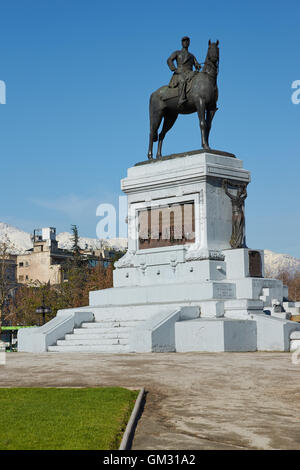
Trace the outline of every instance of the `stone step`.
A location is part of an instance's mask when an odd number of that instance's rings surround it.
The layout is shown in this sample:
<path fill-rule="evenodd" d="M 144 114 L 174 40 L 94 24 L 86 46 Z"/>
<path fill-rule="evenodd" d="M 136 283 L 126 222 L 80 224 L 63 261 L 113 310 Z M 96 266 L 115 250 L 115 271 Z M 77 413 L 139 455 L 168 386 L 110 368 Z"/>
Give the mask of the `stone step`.
<path fill-rule="evenodd" d="M 300 330 L 296 330 L 290 333 L 290 351 L 294 351 L 300 348 Z"/>
<path fill-rule="evenodd" d="M 76 328 L 73 330 L 73 334 L 77 335 L 88 334 L 88 335 L 93 334 L 111 334 L 109 333 L 116 334 L 127 334 L 131 331 L 132 331 L 133 327 L 125 327 L 123 326 L 119 327 L 115 326 L 117 327 L 112 327 L 92 328 Z"/>
<path fill-rule="evenodd" d="M 122 332 L 117 331 L 113 332 L 114 331 L 97 333 L 92 330 L 91 332 L 81 331 L 79 335 L 79 333 L 75 334 L 66 334 L 65 336 L 65 340 L 72 340 L 76 339 L 79 340 L 83 339 L 90 340 L 88 339 L 95 340 L 101 340 L 105 338 L 128 339 L 129 335 Z"/>
<path fill-rule="evenodd" d="M 296 340 L 291 340 L 290 343 L 290 351 L 294 351 L 298 349 L 300 346 L 300 339 L 294 339 Z"/>
<path fill-rule="evenodd" d="M 64 339 L 58 340 L 56 345 L 47 347 L 49 352 L 90 352 L 128 352 L 128 344 L 129 334 L 135 327 L 145 320 L 143 319 L 117 320 L 106 319 L 98 322 L 83 322 L 80 328 L 75 328 L 72 333 L 66 334 Z"/>
<path fill-rule="evenodd" d="M 286 309 L 285 310 L 293 315 L 298 315 L 300 312 L 300 308 L 298 307 L 290 307 Z"/>
<path fill-rule="evenodd" d="M 300 330 L 296 330 L 296 331 L 291 332 L 290 337 L 290 339 L 296 339 L 300 340 Z"/>
<path fill-rule="evenodd" d="M 296 303 L 292 301 L 283 301 L 282 304 L 283 308 L 286 310 L 290 308 L 292 308 L 296 307 Z"/>
<path fill-rule="evenodd" d="M 109 328 L 126 327 L 133 327 L 137 326 L 141 322 L 145 320 L 131 320 L 125 321 L 127 320 L 121 321 L 123 320 L 114 321 L 110 321 L 106 320 L 108 321 L 95 322 L 87 323 L 82 323 L 81 328 L 91 329 L 98 328 L 106 328 L 111 327 Z"/>
<path fill-rule="evenodd" d="M 271 312 L 271 316 L 276 318 L 287 319 L 289 320 L 291 318 L 291 314 L 288 312 Z"/>
<path fill-rule="evenodd" d="M 72 344 L 67 346 L 49 346 L 48 349 L 49 352 L 60 352 L 64 353 L 73 352 L 89 352 L 110 353 L 125 353 L 129 352 L 128 350 L 128 346 L 126 345 L 85 345 L 77 346 Z"/>
<path fill-rule="evenodd" d="M 68 346 L 70 345 L 74 346 L 87 345 L 96 345 L 100 346 L 105 345 L 117 345 L 121 344 L 125 345 L 129 344 L 127 339 L 103 338 L 101 340 L 97 339 L 80 339 L 74 338 L 76 339 L 64 340 L 58 340 L 57 342 L 57 346 Z"/>

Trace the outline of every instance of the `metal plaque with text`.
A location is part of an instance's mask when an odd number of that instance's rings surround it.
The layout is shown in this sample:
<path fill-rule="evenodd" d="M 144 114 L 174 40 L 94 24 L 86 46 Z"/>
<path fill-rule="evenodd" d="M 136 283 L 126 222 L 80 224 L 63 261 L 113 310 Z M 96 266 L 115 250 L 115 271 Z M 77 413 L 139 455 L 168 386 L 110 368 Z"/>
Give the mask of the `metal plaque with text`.
<path fill-rule="evenodd" d="M 168 204 L 170 205 L 152 208 L 146 208 L 139 211 L 138 216 L 138 227 L 139 249 L 143 249 L 160 247 L 186 244 L 195 242 L 195 226 L 194 203 L 192 200 L 191 202 Z"/>

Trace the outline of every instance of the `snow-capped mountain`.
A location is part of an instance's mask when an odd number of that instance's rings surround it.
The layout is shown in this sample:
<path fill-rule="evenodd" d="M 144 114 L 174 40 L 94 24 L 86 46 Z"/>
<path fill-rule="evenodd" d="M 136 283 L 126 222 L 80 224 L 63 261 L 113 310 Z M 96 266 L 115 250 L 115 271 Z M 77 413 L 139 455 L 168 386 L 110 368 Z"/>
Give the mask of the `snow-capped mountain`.
<path fill-rule="evenodd" d="M 32 246 L 31 234 L 28 233 L 10 225 L 6 223 L 0 222 L 0 243 L 7 242 L 9 247 L 10 251 L 16 254 L 20 254 L 33 247 Z"/>
<path fill-rule="evenodd" d="M 285 271 L 292 275 L 300 271 L 300 259 L 291 256 L 287 254 L 281 254 L 275 253 L 269 250 L 264 250 L 264 255 L 266 276 L 271 277 L 275 277 L 281 272 Z"/>
<path fill-rule="evenodd" d="M 300 260 L 287 254 L 281 254 L 275 253 L 269 250 L 264 250 L 265 264 L 265 269 L 267 277 L 276 277 L 281 271 L 287 271 L 291 274 L 295 274 L 296 272 L 300 272 Z M 0 243 L 5 240 L 9 240 L 11 244 L 11 252 L 18 254 L 24 253 L 33 246 L 30 234 L 6 223 L 0 222 Z M 94 249 L 102 247 L 112 248 L 124 251 L 127 247 L 127 238 L 118 238 L 106 240 L 101 240 L 96 238 L 80 237 L 79 242 L 81 248 L 87 248 Z M 57 235 L 58 247 L 65 249 L 70 249 L 72 245 L 72 234 L 68 232 L 63 232 Z"/>
<path fill-rule="evenodd" d="M 103 247 L 112 248 L 124 251 L 127 247 L 127 238 L 117 238 L 106 240 L 93 238 L 83 237 L 79 237 L 79 244 L 80 248 L 95 249 Z M 56 236 L 58 243 L 58 247 L 65 249 L 71 249 L 73 244 L 72 239 L 72 234 L 68 232 L 62 232 Z"/>
<path fill-rule="evenodd" d="M 11 252 L 15 254 L 20 254 L 25 253 L 29 249 L 33 247 L 33 243 L 31 238 L 31 234 L 5 223 L 0 222 L 0 242 L 8 242 L 9 247 Z M 85 237 L 79 237 L 79 244 L 81 248 L 89 248 L 94 249 L 103 247 L 112 248 L 124 251 L 127 247 L 127 238 L 118 238 L 106 240 L 103 240 Z M 64 249 L 71 249 L 72 245 L 72 234 L 68 232 L 63 232 L 57 235 L 58 247 Z"/>

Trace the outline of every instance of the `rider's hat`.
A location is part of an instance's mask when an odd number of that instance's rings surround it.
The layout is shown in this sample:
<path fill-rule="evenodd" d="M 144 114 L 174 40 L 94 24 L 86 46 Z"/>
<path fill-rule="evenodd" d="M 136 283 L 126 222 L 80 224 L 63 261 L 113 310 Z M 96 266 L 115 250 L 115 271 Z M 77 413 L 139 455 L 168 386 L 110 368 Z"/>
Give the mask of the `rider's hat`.
<path fill-rule="evenodd" d="M 188 40 L 190 41 L 190 38 L 187 36 L 183 36 L 185 37 L 182 37 L 181 41 Z"/>

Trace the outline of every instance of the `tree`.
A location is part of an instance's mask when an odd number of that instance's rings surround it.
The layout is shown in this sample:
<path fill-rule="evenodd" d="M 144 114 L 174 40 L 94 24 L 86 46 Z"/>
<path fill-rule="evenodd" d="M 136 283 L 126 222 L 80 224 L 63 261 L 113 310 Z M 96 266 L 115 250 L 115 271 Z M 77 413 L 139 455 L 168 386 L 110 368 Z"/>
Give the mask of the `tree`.
<path fill-rule="evenodd" d="M 290 301 L 299 301 L 300 299 L 300 272 L 293 273 L 293 274 L 286 270 L 282 270 L 273 277 L 280 280 L 288 287 L 288 297 Z"/>
<path fill-rule="evenodd" d="M 72 250 L 73 256 L 66 262 L 62 268 L 64 272 L 60 284 L 56 285 L 42 284 L 37 281 L 34 285 L 27 286 L 25 285 L 19 287 L 15 297 L 10 303 L 9 310 L 9 319 L 17 325 L 36 325 L 39 319 L 35 311 L 42 304 L 43 298 L 47 307 L 51 308 L 51 314 L 47 315 L 46 320 L 48 321 L 57 314 L 57 310 L 69 308 L 87 306 L 89 303 L 89 291 L 113 287 L 113 261 L 115 261 L 124 254 L 110 249 L 111 260 L 106 267 L 104 264 L 104 260 L 100 254 L 98 261 L 94 254 L 90 255 L 81 252 L 79 245 L 79 238 L 78 227 L 72 224 Z"/>
<path fill-rule="evenodd" d="M 57 305 L 57 294 L 48 283 L 42 284 L 37 281 L 36 283 L 29 286 L 25 285 L 19 286 L 15 296 L 10 303 L 10 312 L 6 318 L 15 325 L 22 325 L 31 326 L 39 324 L 41 319 L 35 310 L 44 303 L 46 306 L 51 308 L 51 313 L 46 315 L 46 321 L 49 321 L 56 314 L 56 310 L 52 310 Z"/>
<path fill-rule="evenodd" d="M 6 235 L 1 242 L 0 240 L 0 333 L 1 335 L 3 322 L 5 315 L 9 310 L 9 303 L 11 299 L 13 288 L 13 280 L 10 275 L 10 267 L 11 253 L 14 247 Z"/>
<path fill-rule="evenodd" d="M 79 233 L 77 225 L 71 225 L 72 237 L 72 249 L 74 261 L 75 264 L 80 265 L 81 258 L 80 254 L 79 239 Z"/>

